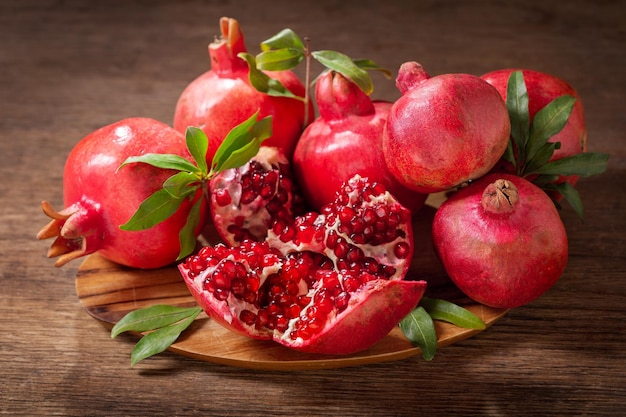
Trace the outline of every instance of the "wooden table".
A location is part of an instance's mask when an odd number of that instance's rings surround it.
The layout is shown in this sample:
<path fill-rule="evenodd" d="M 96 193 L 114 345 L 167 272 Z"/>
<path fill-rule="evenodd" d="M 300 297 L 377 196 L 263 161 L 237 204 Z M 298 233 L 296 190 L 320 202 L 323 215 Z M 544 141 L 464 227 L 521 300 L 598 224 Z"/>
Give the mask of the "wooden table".
<path fill-rule="evenodd" d="M 202 1 L 71 1 L 3 0 L 0 6 L 0 174 L 0 263 L 2 290 L 0 296 L 0 415 L 165 415 L 258 415 L 500 416 L 623 415 L 626 411 L 626 212 L 626 153 L 624 105 L 625 31 L 622 1 L 589 2 L 578 0 L 557 3 L 537 0 L 468 2 L 464 1 L 361 2 L 312 1 L 300 4 L 283 0 L 274 2 Z M 111 341 L 108 331 L 86 313 L 79 303 L 74 288 L 79 261 L 57 270 L 45 256 L 47 242 L 36 241 L 35 234 L 46 221 L 38 205 L 45 198 L 60 208 L 63 163 L 72 146 L 89 131 L 129 116 L 147 116 L 171 123 L 175 101 L 186 84 L 210 67 L 205 47 L 218 32 L 218 17 L 225 15 L 239 19 L 251 50 L 258 51 L 258 43 L 286 26 L 311 38 L 313 49 L 335 49 L 356 57 L 368 57 L 395 71 L 404 60 L 419 60 L 433 74 L 465 72 L 477 75 L 498 68 L 517 66 L 551 72 L 569 81 L 582 95 L 588 123 L 590 151 L 612 153 L 607 173 L 578 183 L 587 211 L 582 225 L 568 206 L 561 213 L 570 238 L 569 264 L 561 280 L 539 300 L 513 310 L 484 333 L 440 350 L 430 363 L 417 356 L 404 360 L 350 368 L 299 372 L 257 371 L 217 365 L 165 352 L 130 369 L 129 355 L 136 338 L 127 335 Z M 392 82 L 375 75 L 375 97 L 392 100 L 399 96 Z"/>

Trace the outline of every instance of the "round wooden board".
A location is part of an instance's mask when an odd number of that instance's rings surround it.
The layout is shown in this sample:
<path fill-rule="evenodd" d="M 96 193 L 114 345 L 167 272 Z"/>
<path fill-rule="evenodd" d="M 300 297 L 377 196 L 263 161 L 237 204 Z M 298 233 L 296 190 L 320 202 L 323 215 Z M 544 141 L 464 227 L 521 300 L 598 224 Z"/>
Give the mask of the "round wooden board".
<path fill-rule="evenodd" d="M 398 326 L 380 342 L 368 349 L 354 354 L 338 356 L 309 354 L 289 349 L 271 341 L 254 340 L 229 331 L 202 313 L 170 348 L 172 352 L 210 362 L 253 369 L 276 370 L 297 370 L 335 368 L 360 365 L 404 359 L 421 353 L 420 349 L 410 344 Z M 187 288 L 176 266 L 150 270 L 140 270 L 122 266 L 107 260 L 96 253 L 87 257 L 79 268 L 76 279 L 76 291 L 81 304 L 89 314 L 110 328 L 129 312 L 144 307 L 160 304 L 188 307 L 197 305 Z M 415 254 L 409 276 L 427 280 L 429 284 L 427 295 L 449 300 L 461 305 L 480 317 L 489 327 L 509 310 L 491 308 L 471 301 L 465 297 L 450 282 L 432 252 L 429 238 L 429 228 L 434 210 L 426 206 L 416 217 L 414 224 L 416 236 Z M 465 329 L 443 322 L 435 321 L 439 348 L 449 345 L 477 334 L 480 330 Z"/>

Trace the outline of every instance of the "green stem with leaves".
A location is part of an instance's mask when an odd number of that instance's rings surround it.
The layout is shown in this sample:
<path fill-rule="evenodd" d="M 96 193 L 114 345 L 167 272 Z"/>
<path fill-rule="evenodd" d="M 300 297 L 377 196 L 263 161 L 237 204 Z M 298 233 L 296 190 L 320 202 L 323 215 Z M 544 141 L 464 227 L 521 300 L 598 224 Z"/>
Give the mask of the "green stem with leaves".
<path fill-rule="evenodd" d="M 187 127 L 185 138 L 187 146 L 195 164 L 178 155 L 168 154 L 155 154 L 151 153 L 127 158 L 118 169 L 122 169 L 126 165 L 134 163 L 144 163 L 160 168 L 178 171 L 164 182 L 163 188 L 155 192 L 142 202 L 132 217 L 124 224 L 119 227 L 124 230 L 144 230 L 155 226 L 174 214 L 186 199 L 194 200 L 187 222 L 179 233 L 180 249 L 177 261 L 181 260 L 193 252 L 196 246 L 196 232 L 200 221 L 202 205 L 209 201 L 208 182 L 220 172 L 243 165 L 257 154 L 262 142 L 272 135 L 271 115 L 259 120 L 257 112 L 248 119 L 231 130 L 217 150 L 209 168 L 206 158 L 208 147 L 208 138 L 201 129 L 194 127 Z M 200 190 L 200 198 L 196 197 Z"/>

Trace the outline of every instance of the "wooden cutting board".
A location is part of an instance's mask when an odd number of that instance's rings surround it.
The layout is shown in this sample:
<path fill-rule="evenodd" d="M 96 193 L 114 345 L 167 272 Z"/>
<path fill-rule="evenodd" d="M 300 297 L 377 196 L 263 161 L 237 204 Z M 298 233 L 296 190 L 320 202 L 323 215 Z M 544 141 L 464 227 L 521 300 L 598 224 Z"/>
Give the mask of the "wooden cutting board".
<path fill-rule="evenodd" d="M 168 350 L 186 356 L 215 363 L 254 369 L 275 370 L 300 370 L 347 367 L 402 359 L 420 354 L 420 350 L 409 342 L 397 326 L 381 341 L 367 350 L 353 354 L 340 356 L 309 354 L 295 351 L 271 341 L 258 341 L 233 333 L 219 325 L 202 313 Z M 76 291 L 81 304 L 89 314 L 110 328 L 126 314 L 136 309 L 158 304 L 188 307 L 197 305 L 175 266 L 151 270 L 141 270 L 125 267 L 109 261 L 97 254 L 87 256 L 79 268 L 76 279 Z M 468 300 L 448 279 L 433 253 L 429 238 L 431 220 L 435 210 L 426 206 L 416 217 L 413 225 L 416 237 L 415 256 L 408 276 L 427 280 L 429 284 L 428 295 L 449 300 L 463 306 L 477 315 L 489 326 L 506 314 L 507 310 L 491 308 Z M 447 323 L 435 321 L 439 349 L 478 334 L 480 330 L 463 329 Z"/>

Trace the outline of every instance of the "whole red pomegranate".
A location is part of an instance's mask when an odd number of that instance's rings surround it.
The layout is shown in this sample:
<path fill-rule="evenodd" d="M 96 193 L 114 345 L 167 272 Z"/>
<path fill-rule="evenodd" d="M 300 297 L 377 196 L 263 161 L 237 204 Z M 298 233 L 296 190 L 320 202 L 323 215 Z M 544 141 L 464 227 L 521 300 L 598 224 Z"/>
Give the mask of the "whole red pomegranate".
<path fill-rule="evenodd" d="M 198 126 L 205 132 L 209 140 L 209 149 L 206 160 L 210 162 L 217 149 L 230 130 L 247 119 L 258 110 L 260 119 L 269 115 L 273 116 L 273 134 L 264 144 L 280 148 L 287 157 L 291 158 L 297 140 L 304 128 L 305 108 L 303 101 L 291 98 L 271 96 L 258 91 L 250 84 L 248 63 L 237 55 L 246 51 L 244 37 L 237 20 L 224 17 L 220 19 L 222 37 L 209 45 L 208 49 L 211 61 L 211 69 L 198 77 L 189 84 L 180 95 L 175 109 L 174 128 L 184 133 L 188 126 Z M 295 95 L 304 97 L 306 88 L 292 71 L 267 72 L 270 77 L 278 80 Z"/>
<path fill-rule="evenodd" d="M 58 257 L 55 266 L 61 266 L 72 260 L 98 251 L 103 256 L 122 265 L 139 268 L 155 268 L 170 264 L 176 260 L 180 250 L 178 234 L 185 224 L 193 201 L 184 201 L 176 213 L 165 221 L 149 229 L 140 231 L 122 231 L 119 226 L 128 222 L 144 199 L 163 187 L 163 182 L 173 173 L 169 170 L 156 168 L 146 164 L 131 164 L 117 170 L 128 157 L 152 153 L 177 154 L 193 161 L 187 149 L 184 135 L 165 124 L 148 118 L 128 118 L 101 128 L 84 137 L 71 151 L 65 163 L 63 181 L 64 209 L 56 212 L 47 201 L 42 202 L 42 210 L 52 219 L 37 235 L 38 239 L 56 238 L 48 253 L 48 257 Z"/>
<path fill-rule="evenodd" d="M 209 316 L 230 329 L 253 338 L 273 340 L 296 350 L 328 354 L 347 354 L 366 349 L 381 339 L 417 305 L 425 289 L 425 281 L 403 281 L 412 257 L 411 213 L 380 186 L 357 176 L 342 186 L 334 202 L 324 207 L 320 213 L 310 212 L 290 222 L 277 221 L 269 232 L 267 240 L 262 242 L 245 240 L 238 246 L 232 248 L 222 244 L 202 248 L 198 254 L 190 256 L 179 268 L 190 291 Z"/>
<path fill-rule="evenodd" d="M 528 111 L 531 123 L 536 113 L 556 98 L 565 95 L 572 95 L 576 100 L 567 122 L 561 131 L 550 138 L 549 142 L 560 142 L 560 148 L 556 149 L 550 159 L 552 161 L 587 151 L 587 133 L 583 105 L 579 95 L 569 83 L 553 75 L 528 69 L 514 69 L 510 68 L 492 71 L 480 77 L 497 89 L 501 96 L 506 100 L 508 80 L 511 74 L 516 71 L 521 71 L 525 82 L 528 96 Z M 495 167 L 501 171 L 514 173 L 512 165 L 502 161 Z M 562 182 L 566 181 L 573 185 L 577 182 L 579 176 L 561 176 L 557 182 Z"/>
<path fill-rule="evenodd" d="M 554 204 L 544 191 L 530 182 L 520 177 L 508 174 L 489 174 L 456 193 L 442 204 L 435 214 L 432 228 L 433 240 L 436 251 L 452 281 L 470 298 L 485 305 L 500 308 L 510 308 L 520 306 L 536 299 L 551 287 L 563 273 L 567 263 L 568 253 L 568 243 L 566 231 Z"/>
<path fill-rule="evenodd" d="M 382 136 L 387 117 L 392 104 L 384 101 L 373 101 L 353 82 L 336 71 L 328 71 L 319 78 L 316 85 L 316 100 L 320 116 L 307 127 L 298 141 L 293 158 L 293 166 L 297 181 L 306 200 L 315 211 L 334 200 L 336 191 L 346 181 L 357 174 L 380 183 L 406 207 L 414 213 L 422 207 L 427 196 L 409 189 L 400 184 L 390 172 L 385 162 L 382 149 Z"/>
<path fill-rule="evenodd" d="M 261 241 L 266 239 L 269 227 L 277 220 L 292 221 L 297 215 L 304 213 L 304 203 L 292 179 L 291 167 L 288 159 L 275 147 L 261 146 L 256 156 L 243 166 L 222 171 L 209 182 L 211 213 L 214 227 L 224 242 L 231 246 L 236 246 L 246 239 Z"/>
<path fill-rule="evenodd" d="M 467 74 L 447 74 L 431 77 L 417 62 L 405 62 L 400 69 L 395 83 L 403 95 L 392 105 L 383 137 L 383 151 L 387 166 L 396 179 L 407 187 L 422 193 L 429 193 L 447 190 L 483 176 L 495 165 L 506 149 L 510 133 L 510 122 L 505 102 L 494 87 L 478 77 Z"/>

